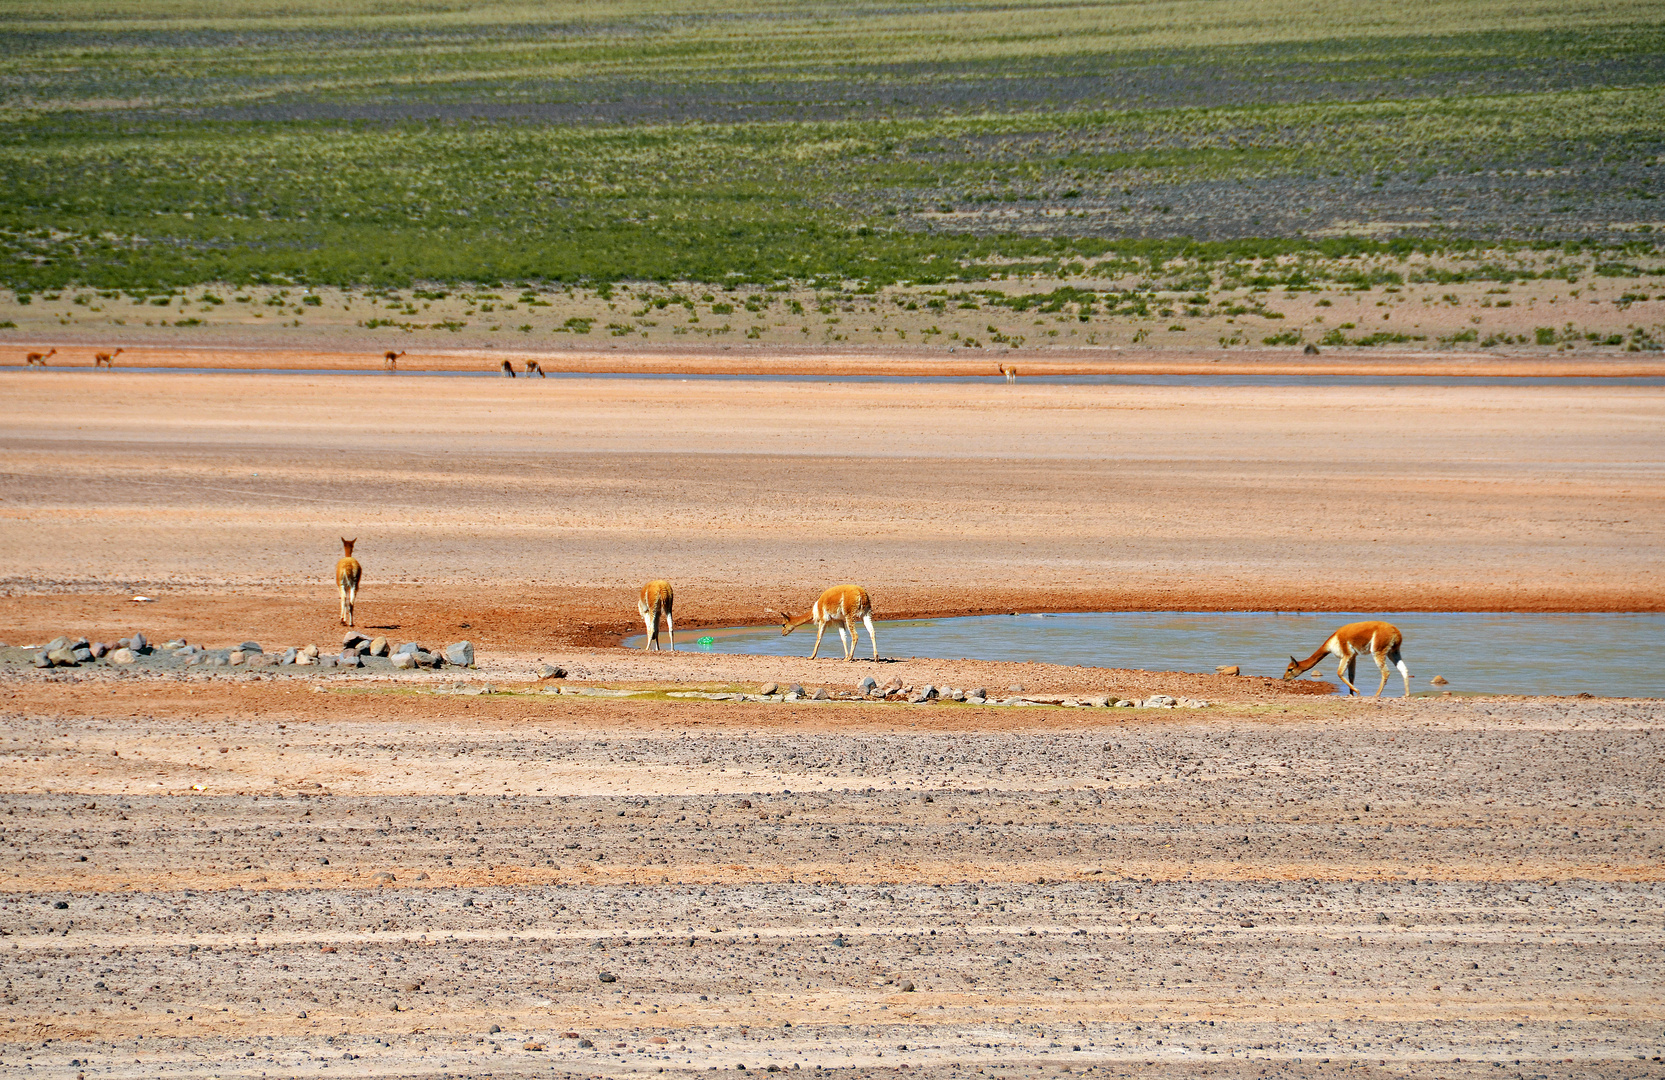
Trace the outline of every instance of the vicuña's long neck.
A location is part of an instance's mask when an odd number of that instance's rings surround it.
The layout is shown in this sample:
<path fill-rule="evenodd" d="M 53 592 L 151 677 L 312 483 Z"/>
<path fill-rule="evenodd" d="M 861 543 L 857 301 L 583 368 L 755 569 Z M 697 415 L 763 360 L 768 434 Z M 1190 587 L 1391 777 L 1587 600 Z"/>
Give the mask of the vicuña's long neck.
<path fill-rule="evenodd" d="M 1298 671 L 1302 673 L 1312 668 L 1329 654 L 1327 645 L 1321 647 L 1307 658 L 1305 660 L 1298 662 Z"/>
<path fill-rule="evenodd" d="M 802 615 L 794 616 L 790 614 L 786 616 L 786 622 L 791 629 L 795 629 L 808 623 L 814 620 L 814 608 Z"/>

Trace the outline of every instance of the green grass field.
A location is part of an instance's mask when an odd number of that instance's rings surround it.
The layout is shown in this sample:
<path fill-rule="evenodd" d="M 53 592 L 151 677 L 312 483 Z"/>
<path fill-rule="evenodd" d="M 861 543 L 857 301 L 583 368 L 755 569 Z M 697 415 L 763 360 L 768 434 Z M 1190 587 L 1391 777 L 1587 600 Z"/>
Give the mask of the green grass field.
<path fill-rule="evenodd" d="M 1556 3 L 1353 4 L 1343 22 L 1321 3 L 1213 3 L 885 5 L 701 4 L 668 16 L 641 4 L 130 3 L 10 4 L 0 15 L 0 284 L 21 292 L 72 286 L 143 289 L 222 281 L 405 287 L 412 282 L 616 281 L 938 283 L 1026 273 L 1066 279 L 1089 263 L 1151 267 L 1177 255 L 1219 263 L 1277 254 L 1565 246 L 1653 253 L 1665 222 L 1665 3 L 1627 0 L 1575 9 Z"/>

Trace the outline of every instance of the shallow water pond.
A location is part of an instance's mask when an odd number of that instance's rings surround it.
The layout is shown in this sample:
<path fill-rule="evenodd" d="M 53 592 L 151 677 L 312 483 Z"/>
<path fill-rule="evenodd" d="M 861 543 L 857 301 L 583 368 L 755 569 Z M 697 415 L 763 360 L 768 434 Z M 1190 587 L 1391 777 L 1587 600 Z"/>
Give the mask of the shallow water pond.
<path fill-rule="evenodd" d="M 1074 614 L 1018 614 L 877 623 L 881 656 L 1026 661 L 1153 670 L 1212 672 L 1217 665 L 1239 665 L 1244 675 L 1281 676 L 1291 654 L 1305 659 L 1341 624 L 1377 618 L 1397 625 L 1404 636 L 1403 657 L 1412 674 L 1412 693 L 1432 691 L 1436 674 L 1450 681 L 1442 690 L 1460 692 L 1665 697 L 1665 679 L 1656 654 L 1665 636 L 1665 614 L 1520 614 L 1469 612 L 1412 613 L 1110 612 Z M 722 653 L 807 656 L 813 644 L 813 627 L 803 627 L 786 637 L 774 626 L 679 632 L 678 648 Z M 1355 684 L 1373 694 L 1380 677 L 1372 660 L 1360 658 Z M 820 655 L 841 657 L 841 645 L 830 625 Z M 1335 660 L 1324 660 L 1311 672 L 1337 684 Z M 1400 675 L 1392 671 L 1386 694 L 1403 693 Z M 858 655 L 872 655 L 863 630 Z M 640 648 L 640 634 L 624 644 Z"/>

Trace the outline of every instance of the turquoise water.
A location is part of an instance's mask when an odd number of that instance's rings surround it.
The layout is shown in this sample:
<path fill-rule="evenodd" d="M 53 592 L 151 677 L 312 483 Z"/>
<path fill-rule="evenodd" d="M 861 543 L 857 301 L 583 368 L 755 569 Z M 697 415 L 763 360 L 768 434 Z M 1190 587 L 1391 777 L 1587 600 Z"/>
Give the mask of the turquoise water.
<path fill-rule="evenodd" d="M 1211 673 L 1217 665 L 1239 665 L 1244 675 L 1281 676 L 1291 654 L 1305 659 L 1341 624 L 1375 618 L 1398 625 L 1404 636 L 1403 657 L 1413 676 L 1412 693 L 1432 691 L 1431 678 L 1444 675 L 1452 692 L 1665 697 L 1665 677 L 1657 653 L 1665 637 L 1665 614 L 1515 614 L 1472 612 L 1411 613 L 1103 612 L 1078 614 L 1021 614 L 877 623 L 880 657 L 964 658 Z M 815 636 L 809 626 L 785 638 L 773 625 L 678 633 L 678 648 L 719 653 L 808 656 Z M 1372 660 L 1361 657 L 1354 683 L 1373 694 L 1380 677 Z M 829 625 L 820 656 L 843 656 L 835 631 Z M 1332 659 L 1312 670 L 1340 686 Z M 1393 671 L 1385 694 L 1403 693 L 1400 675 Z M 858 657 L 872 655 L 863 629 Z M 640 634 L 624 644 L 640 648 Z"/>

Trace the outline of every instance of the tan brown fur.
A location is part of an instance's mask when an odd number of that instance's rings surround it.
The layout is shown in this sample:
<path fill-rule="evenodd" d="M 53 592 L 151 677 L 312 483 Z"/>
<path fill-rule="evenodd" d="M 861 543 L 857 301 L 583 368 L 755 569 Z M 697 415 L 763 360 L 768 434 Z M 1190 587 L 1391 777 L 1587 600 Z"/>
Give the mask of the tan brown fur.
<path fill-rule="evenodd" d="M 1381 671 L 1381 680 L 1375 696 L 1380 698 L 1388 678 L 1388 663 L 1395 665 L 1403 676 L 1405 688 L 1404 696 L 1409 697 L 1411 676 L 1400 655 L 1403 638 L 1398 628 L 1389 623 L 1377 621 L 1364 621 L 1345 625 L 1338 629 L 1306 660 L 1298 660 L 1292 656 L 1283 678 L 1289 681 L 1308 671 L 1328 655 L 1339 659 L 1337 674 L 1347 686 L 1350 694 L 1362 694 L 1353 683 L 1357 658 L 1361 653 L 1371 655 Z"/>
<path fill-rule="evenodd" d="M 1003 374 L 1008 382 L 1014 381 L 1017 376 L 1017 369 L 1013 366 L 1009 366 L 1001 362 L 998 366 L 1000 373 Z"/>
<path fill-rule="evenodd" d="M 852 661 L 859 638 L 856 626 L 858 620 L 866 626 L 872 646 L 874 661 L 878 659 L 876 640 L 871 614 L 871 600 L 866 590 L 856 585 L 847 584 L 832 587 L 823 592 L 808 612 L 801 616 L 783 615 L 783 636 L 789 634 L 799 626 L 813 622 L 817 631 L 815 644 L 810 659 L 816 659 L 825 628 L 830 623 L 837 624 L 847 661 Z"/>
<path fill-rule="evenodd" d="M 350 627 L 354 625 L 354 605 L 356 595 L 362 576 L 362 566 L 353 555 L 356 539 L 351 540 L 342 538 L 343 556 L 338 560 L 335 570 L 335 578 L 340 596 L 341 610 L 340 619 L 341 623 Z"/>
<path fill-rule="evenodd" d="M 505 359 L 500 362 L 499 367 L 500 371 L 508 377 L 515 378 L 516 374 L 512 362 L 509 360 Z"/>
<path fill-rule="evenodd" d="M 95 367 L 112 368 L 114 358 L 122 353 L 124 350 L 118 347 L 112 352 L 107 353 L 103 352 L 99 352 L 94 354 Z"/>
<path fill-rule="evenodd" d="M 389 350 L 384 353 L 384 370 L 393 371 L 397 371 L 397 360 L 406 354 L 404 350 L 397 352 Z"/>
<path fill-rule="evenodd" d="M 30 352 L 26 354 L 26 366 L 46 366 L 46 360 L 55 354 L 58 351 L 54 348 L 46 353 L 34 352 Z"/>
<path fill-rule="evenodd" d="M 674 652 L 674 624 L 672 614 L 674 595 L 671 583 L 663 579 L 656 579 L 645 584 L 639 593 L 638 610 L 644 621 L 648 635 L 648 641 L 644 643 L 643 649 L 659 649 L 659 622 L 662 615 L 668 632 L 669 650 Z"/>

